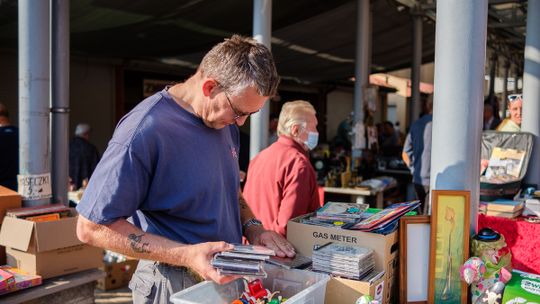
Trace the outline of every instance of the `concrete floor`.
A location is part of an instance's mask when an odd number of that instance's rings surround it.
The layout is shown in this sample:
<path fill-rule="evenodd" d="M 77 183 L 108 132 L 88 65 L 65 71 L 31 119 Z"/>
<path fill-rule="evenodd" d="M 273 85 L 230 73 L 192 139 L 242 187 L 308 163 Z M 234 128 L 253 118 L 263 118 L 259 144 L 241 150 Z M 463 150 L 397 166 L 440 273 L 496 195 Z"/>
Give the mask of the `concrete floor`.
<path fill-rule="evenodd" d="M 94 293 L 95 297 L 95 303 L 99 303 L 103 304 L 108 303 L 113 303 L 132 304 L 131 290 L 127 286 L 122 288 L 107 291 L 103 291 L 96 288 Z"/>

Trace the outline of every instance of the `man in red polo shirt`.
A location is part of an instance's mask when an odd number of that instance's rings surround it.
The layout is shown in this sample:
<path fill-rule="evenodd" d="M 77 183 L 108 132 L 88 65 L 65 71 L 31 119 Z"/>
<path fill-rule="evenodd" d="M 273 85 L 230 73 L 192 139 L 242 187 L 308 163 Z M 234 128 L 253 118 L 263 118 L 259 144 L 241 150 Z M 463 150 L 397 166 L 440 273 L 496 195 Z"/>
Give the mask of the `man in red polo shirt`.
<path fill-rule="evenodd" d="M 257 219 L 261 220 L 265 228 L 286 236 L 286 226 L 289 219 L 314 211 L 320 206 L 317 188 L 316 174 L 309 160 L 309 151 L 317 146 L 318 139 L 316 111 L 308 101 L 292 101 L 284 104 L 279 117 L 277 133 L 279 137 L 277 141 L 257 155 L 249 164 L 247 180 L 244 189 L 244 195 L 249 206 Z"/>

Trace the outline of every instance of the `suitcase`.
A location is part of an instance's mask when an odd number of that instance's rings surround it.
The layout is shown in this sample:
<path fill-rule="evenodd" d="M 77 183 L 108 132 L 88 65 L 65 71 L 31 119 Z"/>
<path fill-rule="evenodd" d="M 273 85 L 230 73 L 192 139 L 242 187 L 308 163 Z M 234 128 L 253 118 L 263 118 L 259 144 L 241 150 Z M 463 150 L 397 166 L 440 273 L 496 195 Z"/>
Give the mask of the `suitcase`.
<path fill-rule="evenodd" d="M 482 181 L 480 183 L 480 201 L 492 201 L 499 198 L 506 198 L 511 199 L 519 192 L 521 185 L 521 181 L 526 173 L 532 149 L 534 136 L 533 134 L 526 132 L 510 132 L 484 131 L 482 136 L 481 159 L 490 159 L 493 149 L 497 147 L 508 149 L 508 148 L 520 150 L 524 150 L 525 154 L 519 175 L 518 180 L 502 183 L 493 183 Z"/>

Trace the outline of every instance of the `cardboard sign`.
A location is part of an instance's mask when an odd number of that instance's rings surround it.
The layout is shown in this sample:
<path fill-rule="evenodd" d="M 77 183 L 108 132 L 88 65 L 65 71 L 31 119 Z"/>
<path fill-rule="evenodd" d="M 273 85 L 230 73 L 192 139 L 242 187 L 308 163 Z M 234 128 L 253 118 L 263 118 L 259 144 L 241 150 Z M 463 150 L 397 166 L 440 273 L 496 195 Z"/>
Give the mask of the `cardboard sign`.
<path fill-rule="evenodd" d="M 22 196 L 23 200 L 27 200 L 46 199 L 52 197 L 51 186 L 51 180 L 50 173 L 44 173 L 46 174 L 28 175 L 18 175 L 18 193 Z"/>

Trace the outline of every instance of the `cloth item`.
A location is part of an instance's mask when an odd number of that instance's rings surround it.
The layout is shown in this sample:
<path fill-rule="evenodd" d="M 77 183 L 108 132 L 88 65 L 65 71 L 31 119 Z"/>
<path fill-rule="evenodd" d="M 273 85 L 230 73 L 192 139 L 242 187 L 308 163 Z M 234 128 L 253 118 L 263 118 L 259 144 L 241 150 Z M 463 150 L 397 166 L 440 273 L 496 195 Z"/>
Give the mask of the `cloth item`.
<path fill-rule="evenodd" d="M 239 132 L 237 126 L 229 126 L 219 130 L 209 128 L 197 117 L 179 106 L 170 96 L 167 91 L 163 90 L 140 103 L 121 120 L 93 176 L 77 209 L 82 216 L 98 224 L 109 224 L 120 218 L 133 217 L 133 223 L 145 231 L 182 243 L 191 244 L 214 241 L 225 241 L 231 243 L 240 243 L 242 239 L 238 199 L 239 181 L 238 158 Z"/>
<path fill-rule="evenodd" d="M 190 287 L 200 282 L 200 279 L 195 277 L 187 268 L 171 266 L 148 260 L 139 261 L 137 269 L 133 275 L 128 287 L 132 290 L 133 304 L 158 304 L 171 303 L 170 298 L 173 294 Z"/>
<path fill-rule="evenodd" d="M 403 152 L 407 154 L 411 162 L 410 168 L 413 176 L 413 183 L 429 186 L 430 178 L 431 147 L 432 139 L 432 114 L 426 114 L 416 121 L 411 125 L 409 134 L 407 135 L 403 149 Z"/>
<path fill-rule="evenodd" d="M 512 254 L 511 264 L 514 269 L 536 274 L 540 274 L 540 224 L 530 223 L 526 221 L 522 218 L 512 219 L 488 216 L 479 213 L 478 218 L 478 230 L 488 227 L 498 232 L 504 236 L 507 245 Z"/>
<path fill-rule="evenodd" d="M 76 190 L 81 189 L 84 178 L 89 180 L 99 161 L 99 154 L 96 146 L 85 139 L 77 136 L 70 141 L 69 150 L 69 175 Z"/>
<path fill-rule="evenodd" d="M 14 126 L 4 126 L 0 128 L 0 185 L 8 188 L 14 191 L 18 191 L 17 186 L 17 175 L 19 171 L 19 141 L 18 128 Z"/>
<path fill-rule="evenodd" d="M 244 196 L 254 214 L 263 224 L 266 229 L 272 230 L 284 236 L 286 235 L 286 226 L 289 219 L 314 211 L 320 207 L 316 174 L 304 149 L 292 139 L 285 136 L 280 136 L 277 142 L 261 152 L 250 162 L 247 179 L 244 189 Z"/>
<path fill-rule="evenodd" d="M 496 131 L 511 132 L 520 132 L 521 130 L 520 126 L 510 119 L 508 118 L 506 118 L 500 123 L 496 130 Z"/>

